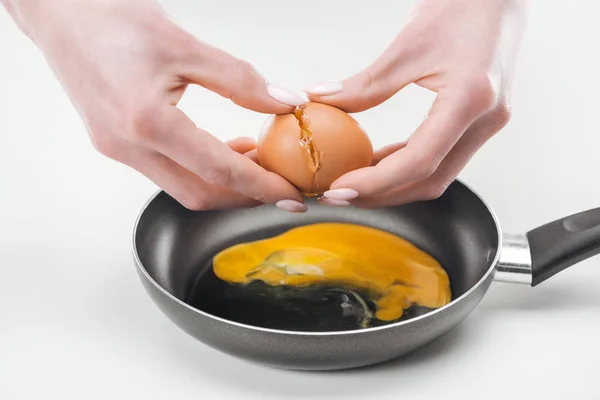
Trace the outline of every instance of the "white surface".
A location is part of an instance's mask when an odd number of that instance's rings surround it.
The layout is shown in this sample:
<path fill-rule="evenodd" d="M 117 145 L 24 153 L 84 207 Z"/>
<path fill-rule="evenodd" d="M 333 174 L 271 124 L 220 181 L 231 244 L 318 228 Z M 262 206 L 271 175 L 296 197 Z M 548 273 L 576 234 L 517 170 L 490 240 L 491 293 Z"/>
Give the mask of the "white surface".
<path fill-rule="evenodd" d="M 0 15 L 0 300 L 0 399 L 281 399 L 285 398 L 462 399 L 544 398 L 597 399 L 598 360 L 600 355 L 600 259 L 588 260 L 535 289 L 495 283 L 480 307 L 449 337 L 402 361 L 361 371 L 319 374 L 278 371 L 242 362 L 203 346 L 171 324 L 147 297 L 131 264 L 130 231 L 137 212 L 155 188 L 138 174 L 95 153 L 76 114 L 37 50 L 2 11 Z M 510 125 L 480 151 L 461 176 L 493 204 L 506 231 L 520 232 L 570 213 L 600 205 L 598 148 L 600 119 L 597 93 L 600 88 L 599 5 L 593 2 L 544 1 L 532 4 L 528 31 L 520 59 L 514 101 L 514 118 Z M 203 39 L 253 62 L 270 80 L 297 88 L 312 81 L 338 79 L 360 69 L 383 49 L 398 30 L 410 5 L 407 1 L 352 2 L 304 0 L 290 13 L 290 4 L 276 0 L 203 2 L 171 0 L 165 3 L 175 19 Z M 357 116 L 379 146 L 405 137 L 422 118 L 433 95 L 411 87 L 377 109 Z M 200 125 L 225 138 L 256 133 L 265 117 L 241 110 L 211 94 L 193 88 L 181 104 Z"/>

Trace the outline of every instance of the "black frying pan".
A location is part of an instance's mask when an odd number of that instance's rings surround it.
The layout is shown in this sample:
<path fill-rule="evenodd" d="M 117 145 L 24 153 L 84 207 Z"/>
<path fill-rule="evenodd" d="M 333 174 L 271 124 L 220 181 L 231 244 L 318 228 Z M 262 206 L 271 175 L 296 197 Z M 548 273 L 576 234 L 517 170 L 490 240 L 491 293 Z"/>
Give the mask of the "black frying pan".
<path fill-rule="evenodd" d="M 600 252 L 600 209 L 591 210 L 549 223 L 522 235 L 503 235 L 494 213 L 482 199 L 462 183 L 454 182 L 442 197 L 437 200 L 375 210 L 327 207 L 311 201 L 307 214 L 290 214 L 268 205 L 250 209 L 202 212 L 190 212 L 162 191 L 146 204 L 135 226 L 133 243 L 135 260 L 141 280 L 153 300 L 166 315 L 181 328 L 207 345 L 241 358 L 289 369 L 326 370 L 359 367 L 387 361 L 408 353 L 442 336 L 462 321 L 480 302 L 494 279 L 536 285 L 564 269 Z M 210 261 L 217 252 L 234 244 L 273 236 L 293 227 L 317 222 L 346 222 L 370 226 L 391 232 L 408 240 L 437 258 L 446 270 L 450 278 L 453 300 L 447 306 L 389 325 L 359 330 L 318 332 L 277 330 L 231 321 L 190 306 L 189 299 L 199 294 L 217 299 L 221 292 L 208 286 L 200 293 L 195 293 L 198 276 L 211 266 Z"/>

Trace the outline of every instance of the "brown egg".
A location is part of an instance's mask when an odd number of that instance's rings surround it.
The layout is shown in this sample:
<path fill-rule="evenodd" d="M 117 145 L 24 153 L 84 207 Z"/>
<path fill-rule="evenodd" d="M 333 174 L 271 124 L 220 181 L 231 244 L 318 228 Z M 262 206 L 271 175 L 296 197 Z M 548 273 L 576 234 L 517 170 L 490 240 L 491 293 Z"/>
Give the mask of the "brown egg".
<path fill-rule="evenodd" d="M 332 182 L 344 174 L 353 170 L 369 166 L 373 155 L 373 147 L 367 134 L 355 119 L 345 112 L 335 107 L 318 103 L 309 103 L 297 108 L 294 113 L 271 116 L 266 122 L 258 139 L 257 148 L 259 162 L 262 167 L 283 177 L 293 184 L 306 196 L 317 196 L 328 190 Z"/>

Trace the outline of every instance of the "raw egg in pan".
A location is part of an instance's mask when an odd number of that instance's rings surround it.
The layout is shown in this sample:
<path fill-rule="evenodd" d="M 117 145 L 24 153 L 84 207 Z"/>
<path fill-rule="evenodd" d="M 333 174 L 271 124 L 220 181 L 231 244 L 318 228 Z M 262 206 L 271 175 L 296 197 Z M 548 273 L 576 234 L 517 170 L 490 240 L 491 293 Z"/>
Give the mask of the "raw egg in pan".
<path fill-rule="evenodd" d="M 190 303 L 208 312 L 233 321 L 269 328 L 302 331 L 333 331 L 361 329 L 383 325 L 416 316 L 449 303 L 452 297 L 449 278 L 445 270 L 435 258 L 406 240 L 387 232 L 361 225 L 331 222 L 312 224 L 293 228 L 273 237 L 234 245 L 219 252 L 212 260 L 212 268 L 208 268 L 194 289 Z"/>

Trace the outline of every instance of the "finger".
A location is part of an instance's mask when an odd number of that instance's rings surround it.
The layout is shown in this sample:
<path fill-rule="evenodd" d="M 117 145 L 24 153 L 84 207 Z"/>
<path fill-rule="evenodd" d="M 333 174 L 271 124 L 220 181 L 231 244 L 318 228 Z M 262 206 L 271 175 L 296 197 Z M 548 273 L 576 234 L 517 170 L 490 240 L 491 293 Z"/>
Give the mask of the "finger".
<path fill-rule="evenodd" d="M 275 203 L 284 199 L 302 203 L 303 199 L 298 190 L 280 176 L 266 171 L 250 159 L 232 150 L 222 142 L 207 132 L 197 128 L 195 124 L 180 110 L 172 105 L 167 107 L 151 108 L 137 116 L 133 127 L 129 131 L 130 139 L 153 149 L 169 158 L 200 177 L 207 183 L 235 191 L 262 202 Z"/>
<path fill-rule="evenodd" d="M 406 44 L 402 37 L 398 37 L 382 54 L 377 60 L 362 71 L 351 77 L 341 82 L 327 82 L 310 85 L 304 89 L 310 101 L 325 103 L 339 108 L 348 112 L 361 112 L 381 104 L 406 86 L 419 78 L 419 71 L 413 55 L 413 51 Z"/>
<path fill-rule="evenodd" d="M 374 153 L 373 156 L 371 165 L 374 166 L 378 164 L 381 160 L 387 157 L 397 151 L 405 147 L 407 143 L 405 142 L 398 143 L 392 144 L 385 146 Z"/>
<path fill-rule="evenodd" d="M 257 150 L 255 149 L 252 150 L 244 153 L 244 155 L 256 163 L 259 164 L 259 160 Z"/>
<path fill-rule="evenodd" d="M 234 191 L 208 184 L 195 174 L 171 160 L 167 157 L 155 152 L 148 152 L 130 165 L 151 180 L 185 207 L 191 210 L 203 210 L 226 209 L 258 206 L 261 202 Z"/>
<path fill-rule="evenodd" d="M 256 148 L 257 144 L 255 138 L 244 137 L 241 137 L 225 142 L 230 148 L 238 153 L 242 154 L 253 161 L 258 164 L 258 154 Z"/>
<path fill-rule="evenodd" d="M 371 197 L 408 184 L 425 179 L 434 173 L 439 165 L 469 126 L 487 110 L 491 108 L 492 97 L 485 98 L 478 93 L 467 93 L 457 90 L 450 92 L 441 91 L 435 101 L 428 117 L 411 137 L 406 146 L 380 161 L 377 165 L 353 171 L 339 178 L 331 184 L 331 189 L 350 189 L 364 197 Z"/>
<path fill-rule="evenodd" d="M 249 152 L 255 149 L 257 144 L 255 139 L 250 137 L 239 137 L 225 142 L 226 145 L 236 152 L 242 154 Z"/>
<path fill-rule="evenodd" d="M 425 180 L 400 188 L 372 198 L 361 198 L 353 201 L 352 205 L 363 208 L 374 208 L 405 204 L 423 200 L 432 200 L 440 197 L 464 168 L 474 155 L 484 144 L 507 124 L 510 118 L 510 112 L 504 106 L 500 106 L 477 120 L 467 131 L 440 165 L 434 174 Z"/>
<path fill-rule="evenodd" d="M 245 108 L 262 113 L 276 114 L 289 113 L 297 106 L 304 104 L 305 100 L 290 90 L 274 84 L 267 83 L 261 74 L 249 63 L 239 59 L 221 50 L 198 41 L 194 40 L 190 50 L 189 63 L 181 67 L 179 74 L 186 82 L 197 84 L 222 96 Z"/>
<path fill-rule="evenodd" d="M 252 207 L 260 204 L 260 202 L 238 193 L 211 185 L 205 182 L 199 177 L 163 155 L 144 147 L 135 145 L 124 139 L 112 137 L 109 142 L 105 140 L 99 143 L 95 140 L 95 145 L 101 153 L 136 170 L 145 176 L 187 208 L 193 210 L 222 209 L 245 207 Z"/>

